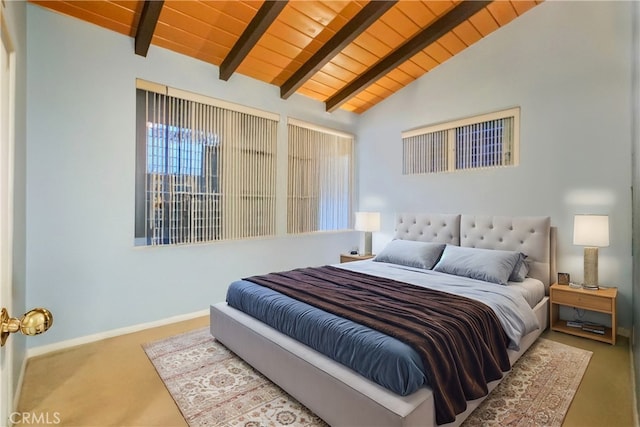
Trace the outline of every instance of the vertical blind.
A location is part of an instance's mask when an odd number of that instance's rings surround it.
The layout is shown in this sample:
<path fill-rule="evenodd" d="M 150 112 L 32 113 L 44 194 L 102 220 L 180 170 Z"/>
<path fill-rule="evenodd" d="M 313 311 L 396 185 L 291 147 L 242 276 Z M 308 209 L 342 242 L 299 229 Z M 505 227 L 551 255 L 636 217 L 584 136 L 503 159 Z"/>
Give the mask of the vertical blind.
<path fill-rule="evenodd" d="M 456 146 L 456 169 L 461 169 L 504 166 L 511 164 L 513 145 L 513 117 L 501 118 L 503 119 L 492 120 L 465 126 L 455 128 Z"/>
<path fill-rule="evenodd" d="M 136 240 L 148 245 L 181 244 L 271 235 L 275 235 L 275 159 L 277 136 L 277 121 L 263 117 L 142 89 L 137 89 L 138 128 L 144 128 L 144 133 L 138 131 L 137 154 L 136 216 Z"/>
<path fill-rule="evenodd" d="M 448 156 L 447 131 L 438 131 L 430 133 L 421 134 L 405 138 L 403 138 L 403 174 L 411 174 L 430 173 L 446 171 L 448 167 Z"/>
<path fill-rule="evenodd" d="M 349 135 L 308 127 L 291 121 L 288 125 L 288 204 L 287 233 L 299 233 L 346 229 L 350 228 L 353 209 L 354 139 Z"/>

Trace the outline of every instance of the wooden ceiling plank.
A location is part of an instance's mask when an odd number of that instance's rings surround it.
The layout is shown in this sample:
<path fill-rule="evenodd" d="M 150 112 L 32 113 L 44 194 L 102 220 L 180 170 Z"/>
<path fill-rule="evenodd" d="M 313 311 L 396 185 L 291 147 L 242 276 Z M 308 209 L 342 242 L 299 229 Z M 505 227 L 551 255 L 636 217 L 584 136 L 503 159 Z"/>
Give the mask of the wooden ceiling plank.
<path fill-rule="evenodd" d="M 492 1 L 464 1 L 423 30 L 418 33 L 390 54 L 383 58 L 348 85 L 326 101 L 326 110 L 330 112 L 336 109 L 347 100 L 414 55 L 431 44 L 488 5 Z"/>
<path fill-rule="evenodd" d="M 489 5 L 487 9 L 493 16 L 500 26 L 503 26 L 510 22 L 517 17 L 517 15 L 510 2 L 497 1 Z"/>
<path fill-rule="evenodd" d="M 157 34 L 154 37 L 154 46 L 162 47 L 168 50 L 192 57 L 211 64 L 218 64 L 222 61 L 222 57 L 217 57 L 208 50 L 197 49 L 190 46 L 186 46 L 183 44 L 176 43 L 173 39 L 169 40 Z"/>
<path fill-rule="evenodd" d="M 252 56 L 247 57 L 238 68 L 238 73 L 247 76 L 270 83 L 282 70 L 278 67 L 273 65 L 251 55 Z"/>
<path fill-rule="evenodd" d="M 439 17 L 445 15 L 448 11 L 452 10 L 456 3 L 452 1 L 428 0 L 423 2 L 427 5 L 426 6 L 435 16 Z"/>
<path fill-rule="evenodd" d="M 394 69 L 388 73 L 388 77 L 393 80 L 397 82 L 402 86 L 405 86 L 414 80 L 413 78 L 402 70 L 401 70 L 397 68 Z"/>
<path fill-rule="evenodd" d="M 500 27 L 489 11 L 486 9 L 482 10 L 477 14 L 469 19 L 472 24 L 483 37 L 485 37 Z"/>
<path fill-rule="evenodd" d="M 380 58 L 388 54 L 393 48 L 398 46 L 401 42 L 394 46 L 391 46 L 384 41 L 381 40 L 373 35 L 372 32 L 364 32 L 353 42 L 361 48 L 367 51 Z"/>
<path fill-rule="evenodd" d="M 144 3 L 135 35 L 135 54 L 146 57 L 162 8 L 164 4 L 164 0 L 146 0 Z"/>
<path fill-rule="evenodd" d="M 177 30 L 191 33 L 199 37 L 212 42 L 225 48 L 225 54 L 229 51 L 238 38 L 229 33 L 195 18 L 170 7 L 172 3 L 169 3 L 164 6 L 162 14 L 162 19 L 158 24 L 156 30 L 156 34 L 159 30 L 160 26 L 164 23 Z"/>
<path fill-rule="evenodd" d="M 228 50 L 226 47 L 208 39 L 200 37 L 195 34 L 166 24 L 162 20 L 158 24 L 154 33 L 153 44 L 156 45 L 158 37 L 167 40 L 171 40 L 173 44 L 183 46 L 189 50 L 193 49 L 197 52 L 202 52 L 206 51 L 207 55 L 223 58 Z M 219 65 L 222 59 L 214 64 Z M 201 58 L 199 54 L 194 57 Z"/>
<path fill-rule="evenodd" d="M 241 20 L 242 16 L 236 17 L 230 16 L 224 11 L 216 7 L 225 3 L 220 2 L 180 1 L 170 1 L 165 5 L 165 9 L 172 9 L 182 14 L 189 16 L 194 19 L 199 20 L 218 31 L 222 31 L 232 35 L 235 41 L 242 33 L 254 15 L 253 14 L 245 21 Z"/>
<path fill-rule="evenodd" d="M 304 87 L 309 90 L 311 90 L 321 95 L 322 95 L 322 100 L 334 93 L 336 90 L 314 79 L 310 79 L 305 83 Z"/>
<path fill-rule="evenodd" d="M 399 25 L 391 25 L 388 19 L 388 15 L 396 9 L 392 9 L 380 19 L 370 26 L 367 31 L 354 41 L 356 43 L 361 43 L 361 39 L 365 36 L 372 36 L 392 50 L 402 44 L 408 38 L 420 29 L 414 26 L 415 31 L 412 31 L 407 37 L 399 32 Z M 409 26 L 413 26 L 412 22 Z"/>
<path fill-rule="evenodd" d="M 343 27 L 326 43 L 295 73 L 280 87 L 281 98 L 286 99 L 307 81 L 314 74 L 326 64 L 338 53 L 342 50 L 396 3 L 396 0 L 391 1 L 373 1 L 368 4 Z"/>
<path fill-rule="evenodd" d="M 482 38 L 482 36 L 470 22 L 471 21 L 466 21 L 460 25 L 452 31 L 468 46 L 470 46 Z"/>
<path fill-rule="evenodd" d="M 56 2 L 32 0 L 29 2 L 35 4 L 47 9 L 79 19 L 128 36 L 133 36 L 132 25 L 128 25 L 121 22 L 116 18 L 108 18 L 105 16 L 97 14 L 90 9 L 82 8 L 74 3 L 70 4 L 66 2 Z M 133 13 L 131 16 L 136 17 Z"/>
<path fill-rule="evenodd" d="M 314 38 L 318 37 L 326 27 L 316 20 L 315 20 L 295 8 L 295 2 L 292 2 L 291 5 L 282 12 L 279 18 L 279 22 L 288 25 L 303 34 L 309 37 Z"/>
<path fill-rule="evenodd" d="M 302 95 L 316 100 L 322 102 L 326 97 L 302 86 L 299 90 L 298 93 Z"/>
<path fill-rule="evenodd" d="M 369 91 L 373 93 L 380 98 L 385 98 L 393 94 L 393 92 L 382 85 L 376 84 L 372 84 L 368 89 Z"/>
<path fill-rule="evenodd" d="M 453 31 L 446 34 L 439 39 L 438 43 L 444 47 L 450 54 L 455 55 L 466 48 L 468 46 L 463 43 Z"/>
<path fill-rule="evenodd" d="M 341 54 L 345 55 L 354 60 L 368 67 L 368 65 L 374 63 L 381 58 L 375 55 L 363 48 L 359 45 L 355 43 L 351 43 L 342 50 Z"/>
<path fill-rule="evenodd" d="M 225 81 L 229 79 L 254 46 L 287 4 L 288 0 L 266 0 L 256 14 L 220 66 L 220 79 Z"/>
<path fill-rule="evenodd" d="M 396 9 L 400 11 L 419 28 L 424 28 L 437 18 L 424 3 L 419 1 L 406 1 L 399 3 Z"/>
<path fill-rule="evenodd" d="M 254 47 L 251 56 L 254 58 L 271 64 L 277 67 L 281 70 L 287 67 L 291 63 L 291 59 L 284 55 L 268 47 L 259 44 Z"/>
<path fill-rule="evenodd" d="M 446 61 L 452 57 L 451 53 L 446 49 L 438 42 L 435 42 L 425 48 L 423 51 L 437 62 L 440 64 Z"/>
<path fill-rule="evenodd" d="M 273 35 L 268 31 L 263 37 L 258 45 L 263 45 L 271 50 L 276 52 L 289 58 L 290 60 L 299 59 L 299 56 L 304 54 L 304 50 L 292 44 L 287 41 Z"/>
<path fill-rule="evenodd" d="M 318 73 L 322 72 L 335 78 L 339 80 L 343 81 L 342 87 L 350 81 L 357 77 L 358 73 L 352 68 L 348 66 L 341 65 L 334 61 L 332 61 L 325 65 Z M 362 68 L 363 73 L 367 68 Z"/>
<path fill-rule="evenodd" d="M 394 93 L 402 88 L 403 86 L 399 83 L 392 79 L 387 76 L 384 76 L 375 83 L 385 88 L 391 92 L 392 93 Z"/>
<path fill-rule="evenodd" d="M 427 72 L 439 65 L 439 63 L 430 56 L 423 51 L 420 51 L 410 59 L 412 61 L 422 68 Z"/>
<path fill-rule="evenodd" d="M 334 89 L 334 92 L 344 86 L 346 82 L 332 75 L 326 73 L 321 70 L 313 76 L 312 80 L 319 82 Z"/>
<path fill-rule="evenodd" d="M 327 70 L 330 68 L 338 67 L 349 72 L 354 73 L 353 77 L 350 78 L 349 81 L 356 77 L 360 74 L 366 71 L 367 67 L 363 64 L 357 61 L 346 55 L 341 53 L 337 55 L 334 59 L 325 65 L 322 69 Z"/>
<path fill-rule="evenodd" d="M 410 60 L 408 60 L 398 66 L 398 68 L 406 73 L 415 79 L 419 78 L 425 73 L 424 69 L 414 62 Z M 374 84 L 370 86 L 375 86 L 375 82 Z"/>
<path fill-rule="evenodd" d="M 511 1 L 511 5 L 515 10 L 518 16 L 522 15 L 524 13 L 537 5 L 535 1 L 531 1 L 520 0 L 516 1 Z"/>

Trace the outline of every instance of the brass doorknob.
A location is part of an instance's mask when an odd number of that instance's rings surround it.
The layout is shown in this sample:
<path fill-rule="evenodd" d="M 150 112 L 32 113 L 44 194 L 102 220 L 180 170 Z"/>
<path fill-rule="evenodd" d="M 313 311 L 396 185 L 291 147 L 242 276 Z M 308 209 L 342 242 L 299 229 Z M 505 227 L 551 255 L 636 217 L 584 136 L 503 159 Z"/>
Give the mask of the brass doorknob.
<path fill-rule="evenodd" d="M 6 309 L 2 308 L 0 315 L 0 346 L 4 346 L 10 334 L 20 331 L 22 334 L 30 336 L 37 335 L 45 332 L 53 325 L 53 316 L 50 311 L 44 308 L 35 308 L 26 313 L 19 319 L 10 317 Z"/>

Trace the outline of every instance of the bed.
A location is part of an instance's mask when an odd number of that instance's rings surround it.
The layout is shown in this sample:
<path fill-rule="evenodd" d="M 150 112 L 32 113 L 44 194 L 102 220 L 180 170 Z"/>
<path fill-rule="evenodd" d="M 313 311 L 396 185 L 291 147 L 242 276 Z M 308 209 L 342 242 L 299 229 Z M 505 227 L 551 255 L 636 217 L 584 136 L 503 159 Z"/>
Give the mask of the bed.
<path fill-rule="evenodd" d="M 391 391 L 352 369 L 224 302 L 211 306 L 211 333 L 218 340 L 301 402 L 332 426 L 425 426 L 436 425 L 436 407 L 434 403 L 434 391 L 428 386 L 422 386 L 405 395 Z M 495 249 L 503 251 L 515 251 L 527 254 L 528 278 L 542 285 L 542 293 L 532 301 L 523 295 L 523 300 L 527 300 L 538 327 L 531 331 L 527 330 L 508 351 L 508 361 L 512 365 L 548 326 L 548 287 L 555 274 L 555 232 L 548 217 L 508 217 L 442 214 L 398 214 L 395 238 L 400 241 L 440 243 L 453 250 L 459 248 Z M 372 274 L 384 274 L 377 270 L 392 269 L 400 280 L 412 281 L 411 275 L 419 274 L 419 269 L 403 266 L 399 268 L 391 263 L 362 261 L 338 266 L 341 270 Z M 459 425 L 485 397 L 467 402 L 466 409 L 447 425 Z M 501 380 L 495 380 L 488 383 L 488 391 L 492 390 Z M 428 275 L 448 275 L 446 270 Z"/>

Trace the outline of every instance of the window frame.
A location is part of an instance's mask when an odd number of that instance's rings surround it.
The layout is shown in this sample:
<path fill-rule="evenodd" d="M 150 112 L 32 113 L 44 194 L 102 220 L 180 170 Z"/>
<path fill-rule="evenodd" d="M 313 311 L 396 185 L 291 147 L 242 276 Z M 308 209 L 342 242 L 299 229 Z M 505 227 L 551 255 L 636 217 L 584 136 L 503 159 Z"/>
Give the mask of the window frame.
<path fill-rule="evenodd" d="M 169 87 L 140 79 L 136 79 L 136 161 L 134 246 L 172 246 L 178 244 L 189 245 L 239 239 L 270 237 L 276 235 L 276 221 L 277 189 L 276 180 L 278 133 L 281 115 Z M 203 193 L 200 184 L 187 195 L 190 210 L 186 217 L 181 217 L 180 227 L 188 227 L 188 237 L 183 239 L 170 235 L 155 240 L 150 210 L 149 181 L 156 174 L 169 182 L 182 177 L 196 181 L 212 179 L 216 181 L 212 193 L 208 190 Z M 186 127 L 182 127 L 181 118 L 177 123 L 164 112 L 160 112 L 162 118 L 153 125 L 163 126 L 166 132 L 159 146 L 165 145 L 165 171 L 157 173 L 149 169 L 148 161 L 149 137 L 147 101 L 150 95 L 157 96 L 163 103 L 160 109 L 168 109 L 171 102 L 175 102 L 188 109 L 175 114 L 196 117 L 185 121 Z M 175 126 L 174 131 L 189 136 L 189 140 L 181 144 L 186 144 L 187 150 L 195 150 L 188 145 L 202 145 L 202 158 L 212 156 L 216 164 L 209 163 L 206 173 L 203 164 L 201 176 L 193 176 L 196 170 L 186 171 L 178 170 L 169 164 L 170 141 L 167 139 Z M 215 153 L 209 153 L 209 145 L 193 139 L 194 132 L 207 134 L 212 131 L 217 141 L 214 148 Z M 169 197 L 165 200 L 165 193 L 170 192 L 172 197 L 176 195 L 173 188 L 162 188 L 162 209 L 170 209 L 175 218 L 185 213 L 175 210 Z M 255 171 L 249 178 L 240 179 L 242 165 L 257 162 L 258 170 L 263 170 L 264 176 Z M 161 220 L 163 229 L 175 230 L 168 215 Z M 251 224 L 240 226 L 249 211 L 256 213 L 250 217 L 256 219 Z M 263 138 L 251 139 L 251 135 L 257 135 L 255 126 L 265 131 Z M 217 116 L 216 124 L 205 122 L 201 114 L 208 115 L 208 121 Z M 239 125 L 239 121 L 251 123 L 249 128 Z M 254 188 L 257 184 L 252 181 L 261 182 L 262 191 Z M 210 203 L 205 201 L 211 198 L 216 199 Z M 255 160 L 267 156 L 266 160 Z M 204 212 L 208 218 L 201 217 Z"/>
<path fill-rule="evenodd" d="M 401 132 L 403 148 L 403 162 L 402 175 L 426 174 L 449 172 L 457 172 L 518 166 L 520 161 L 520 106 L 507 109 L 478 115 L 421 127 Z M 502 164 L 483 166 L 457 167 L 456 162 L 457 152 L 456 129 L 460 128 L 483 124 L 489 122 L 513 117 L 511 141 L 510 162 L 506 164 Z M 410 147 L 414 150 L 409 150 L 407 146 L 410 142 L 414 142 L 416 137 L 424 137 L 445 131 L 446 149 L 440 151 L 446 158 L 434 159 L 441 167 L 432 167 L 430 171 L 420 163 L 421 159 L 417 159 L 410 154 L 420 151 L 434 151 L 433 147 L 420 148 Z M 428 159 L 429 163 L 433 163 L 433 159 Z M 420 164 L 417 168 L 416 163 Z"/>

